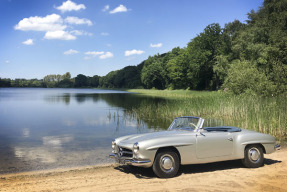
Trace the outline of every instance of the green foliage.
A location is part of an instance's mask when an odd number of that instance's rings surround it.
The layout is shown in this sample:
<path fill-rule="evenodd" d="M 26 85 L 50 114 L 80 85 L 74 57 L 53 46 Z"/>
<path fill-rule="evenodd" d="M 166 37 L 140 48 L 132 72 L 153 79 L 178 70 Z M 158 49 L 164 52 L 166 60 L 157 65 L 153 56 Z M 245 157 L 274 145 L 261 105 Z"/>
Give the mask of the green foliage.
<path fill-rule="evenodd" d="M 167 61 L 166 57 L 168 57 L 168 54 L 164 54 L 160 55 L 156 55 L 152 57 L 150 57 L 146 60 L 144 61 L 144 65 L 142 70 L 141 73 L 141 80 L 143 84 L 144 84 L 146 88 L 150 88 L 154 87 L 157 89 L 164 89 L 167 87 L 169 80 L 166 67 Z"/>
<path fill-rule="evenodd" d="M 70 80 L 71 79 L 71 75 L 70 72 L 68 72 L 66 73 L 60 77 L 64 80 Z"/>
<path fill-rule="evenodd" d="M 206 27 L 202 33 L 193 39 L 187 46 L 187 50 L 190 56 L 190 64 L 188 72 L 192 79 L 192 84 L 191 88 L 201 90 L 207 89 L 212 90 L 216 90 L 219 86 L 219 78 L 216 72 L 215 74 L 213 67 L 216 65 L 216 57 L 224 53 L 224 50 L 229 49 L 225 47 L 228 45 L 224 40 L 223 30 L 221 29 L 220 25 L 216 23 L 217 24 L 212 24 Z"/>
<path fill-rule="evenodd" d="M 118 71 L 116 75 L 115 74 L 114 82 L 113 82 L 116 88 L 135 88 L 141 86 L 140 75 L 140 71 L 137 66 L 128 66 Z"/>
<path fill-rule="evenodd" d="M 100 87 L 107 88 L 115 88 L 114 81 L 115 78 L 117 73 L 119 72 L 117 71 L 113 71 L 109 72 L 105 77 L 104 75 L 101 79 L 100 77 L 99 83 Z"/>
<path fill-rule="evenodd" d="M 95 75 L 92 77 L 88 78 L 88 83 L 89 81 L 90 86 L 94 87 L 98 87 L 99 85 L 100 76 L 96 75 Z"/>
<path fill-rule="evenodd" d="M 70 88 L 74 87 L 74 84 L 70 79 L 66 78 L 62 80 L 57 84 L 57 87 L 62 88 Z"/>
<path fill-rule="evenodd" d="M 134 88 L 141 87 L 142 85 L 140 78 L 140 74 L 142 69 L 143 64 L 139 64 L 138 66 L 128 66 L 122 69 L 115 71 L 113 71 L 109 72 L 106 76 L 100 77 L 99 78 L 99 85 L 97 86 L 104 88 Z"/>
<path fill-rule="evenodd" d="M 273 93 L 274 91 L 274 87 L 271 82 L 270 82 L 265 74 L 257 69 L 255 62 L 251 62 L 247 60 L 243 61 L 237 60 L 235 60 L 231 65 L 229 70 L 228 71 L 227 76 L 225 80 L 224 87 L 228 88 L 232 92 L 236 94 L 240 94 L 248 91 L 249 92 L 259 93 L 262 95 L 269 95 Z"/>
<path fill-rule="evenodd" d="M 24 79 L 14 79 L 16 80 L 11 80 L 11 87 L 46 87 L 45 82 L 44 84 L 43 80 L 33 79 L 28 80 Z"/>
<path fill-rule="evenodd" d="M 74 83 L 75 87 L 87 87 L 88 85 L 88 79 L 85 75 L 81 74 L 79 74 L 75 79 L 75 85 Z"/>
<path fill-rule="evenodd" d="M 0 77 L 0 87 L 11 87 L 11 79 L 1 79 Z"/>
<path fill-rule="evenodd" d="M 43 80 L 47 87 L 50 88 L 57 87 L 57 84 L 62 80 L 63 80 L 61 75 L 57 74 L 57 75 L 55 74 L 51 74 L 53 75 L 49 75 L 45 76 Z"/>
<path fill-rule="evenodd" d="M 170 59 L 167 64 L 168 76 L 170 79 L 170 87 L 172 87 L 174 89 L 185 89 L 190 87 L 191 85 L 191 78 L 188 74 L 189 64 L 189 57 L 187 52 L 186 49 L 181 49 L 180 54 L 177 55 Z"/>
<path fill-rule="evenodd" d="M 258 73 L 253 75 L 264 76 L 265 82 L 259 82 L 259 86 L 262 84 L 265 86 L 265 93 L 273 94 L 279 94 L 287 90 L 287 39 L 287 0 L 265 0 L 263 6 L 257 11 L 259 12 L 252 11 L 248 14 L 249 18 L 248 23 L 244 28 L 244 30 L 240 30 L 237 37 L 233 41 L 233 46 L 232 48 L 234 57 L 244 62 L 246 60 L 253 64 Z M 258 88 L 256 92 L 260 95 L 262 92 L 261 88 Z M 256 83 L 248 86 L 256 87 Z M 236 90 L 232 90 L 233 92 L 237 92 Z"/>
<path fill-rule="evenodd" d="M 64 88 L 70 88 L 74 86 L 73 82 L 71 80 L 71 74 L 68 72 L 62 75 L 58 74 L 54 74 L 48 75 L 43 78 L 43 86 L 38 86 L 40 87 L 57 88 L 55 87 Z"/>

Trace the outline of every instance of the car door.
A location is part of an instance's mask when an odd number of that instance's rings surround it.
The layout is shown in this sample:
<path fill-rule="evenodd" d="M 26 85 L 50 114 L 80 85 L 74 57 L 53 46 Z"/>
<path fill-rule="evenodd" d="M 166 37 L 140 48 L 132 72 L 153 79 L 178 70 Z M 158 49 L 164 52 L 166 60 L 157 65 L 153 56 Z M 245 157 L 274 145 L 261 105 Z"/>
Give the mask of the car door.
<path fill-rule="evenodd" d="M 228 156 L 232 154 L 233 152 L 233 137 L 232 133 L 215 131 L 216 132 L 211 132 L 197 133 L 196 138 L 196 152 L 197 158 L 201 159 L 208 158 L 224 156 Z"/>

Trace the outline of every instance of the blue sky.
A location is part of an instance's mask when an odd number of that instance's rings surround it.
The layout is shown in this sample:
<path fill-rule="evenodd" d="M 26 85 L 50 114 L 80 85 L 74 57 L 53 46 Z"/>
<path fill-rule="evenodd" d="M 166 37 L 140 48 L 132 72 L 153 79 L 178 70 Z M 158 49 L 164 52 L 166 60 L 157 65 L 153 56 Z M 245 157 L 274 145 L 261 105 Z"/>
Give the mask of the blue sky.
<path fill-rule="evenodd" d="M 35 78 L 40 79 L 49 74 L 63 74 L 69 71 L 73 77 L 82 74 L 89 76 L 98 75 L 102 76 L 113 70 L 117 70 L 129 65 L 137 65 L 150 56 L 170 51 L 174 47 L 185 47 L 189 41 L 202 31 L 208 24 L 218 23 L 222 26 L 237 19 L 243 22 L 247 19 L 247 14 L 251 9 L 258 10 L 264 0 L 134 0 L 7 0 L 0 0 L 1 31 L 0 36 L 0 78 L 24 78 L 28 79 Z"/>

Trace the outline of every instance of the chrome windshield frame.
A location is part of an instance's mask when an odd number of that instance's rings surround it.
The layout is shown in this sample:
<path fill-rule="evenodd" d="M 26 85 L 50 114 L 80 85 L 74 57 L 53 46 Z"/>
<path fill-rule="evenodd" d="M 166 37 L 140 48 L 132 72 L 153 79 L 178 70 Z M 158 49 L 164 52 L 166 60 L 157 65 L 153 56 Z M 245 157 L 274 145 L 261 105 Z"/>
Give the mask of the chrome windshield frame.
<path fill-rule="evenodd" d="M 175 118 L 169 127 L 168 130 L 175 130 L 173 127 L 177 120 L 181 118 L 191 118 L 196 119 L 198 120 L 197 125 L 196 123 L 194 130 L 192 131 L 197 132 L 203 127 L 204 119 L 199 117 L 191 116 L 181 116 L 183 117 L 179 117 Z"/>

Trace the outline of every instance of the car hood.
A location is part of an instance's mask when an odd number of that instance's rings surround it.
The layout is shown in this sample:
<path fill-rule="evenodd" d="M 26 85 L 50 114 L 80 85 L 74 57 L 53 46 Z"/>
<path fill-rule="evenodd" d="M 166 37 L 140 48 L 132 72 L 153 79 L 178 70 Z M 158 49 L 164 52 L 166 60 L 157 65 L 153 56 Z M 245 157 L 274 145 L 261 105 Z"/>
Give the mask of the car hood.
<path fill-rule="evenodd" d="M 162 132 L 157 132 L 141 134 L 131 135 L 123 137 L 116 139 L 118 144 L 121 145 L 127 146 L 127 145 L 131 146 L 131 144 L 133 145 L 134 143 L 148 140 L 162 138 L 183 136 L 184 135 L 195 135 L 195 133 L 190 131 L 160 131 Z"/>

